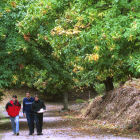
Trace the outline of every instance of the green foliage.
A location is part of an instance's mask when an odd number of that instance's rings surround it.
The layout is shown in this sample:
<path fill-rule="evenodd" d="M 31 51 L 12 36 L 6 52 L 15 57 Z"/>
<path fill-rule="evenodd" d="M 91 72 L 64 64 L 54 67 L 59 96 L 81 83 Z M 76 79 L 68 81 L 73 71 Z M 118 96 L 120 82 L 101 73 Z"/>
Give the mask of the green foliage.
<path fill-rule="evenodd" d="M 119 87 L 119 83 L 112 83 L 114 84 L 114 88 L 118 88 Z"/>
<path fill-rule="evenodd" d="M 84 86 L 90 86 L 97 82 L 102 82 L 109 76 L 114 78 L 114 81 L 123 81 L 129 75 L 138 77 L 140 72 L 139 63 L 139 43 L 140 39 L 139 35 L 140 29 L 139 27 L 140 23 L 139 17 L 140 17 L 139 1 L 118 0 L 98 0 L 94 1 L 90 0 L 71 0 L 73 1 L 65 0 L 18 0 L 13 1 L 9 0 L 2 0 L 0 7 L 0 75 L 0 87 L 4 88 L 9 87 L 20 86 L 25 83 L 30 86 L 33 86 L 43 92 L 45 91 L 53 93 L 59 92 L 60 93 L 70 89 L 75 86 L 81 87 Z M 97 87 L 99 87 L 104 85 L 96 85 Z"/>
<path fill-rule="evenodd" d="M 25 83 L 30 87 L 34 86 L 41 91 L 46 91 L 54 93 L 67 90 L 71 87 L 73 82 L 71 73 L 70 72 L 71 70 L 64 65 L 66 65 L 64 61 L 65 57 L 61 60 L 56 59 L 53 54 L 53 49 L 50 45 L 49 41 L 50 37 L 49 35 L 51 30 L 54 26 L 55 19 L 59 17 L 63 11 L 58 12 L 63 5 L 59 3 L 57 6 L 57 1 L 47 1 L 49 0 L 43 1 L 37 1 L 39 0 L 31 1 L 17 1 L 19 0 L 14 1 L 8 0 L 10 1 L 4 1 L 0 7 L 1 19 L 0 17 L 1 28 L 0 26 L 1 33 L 0 31 L 1 40 L 0 38 L 1 46 L 0 51 L 1 55 L 0 56 L 2 61 L 0 62 L 1 68 L 0 87 L 4 88 L 5 87 L 9 87 L 20 86 Z"/>
<path fill-rule="evenodd" d="M 94 87 L 95 85 L 95 89 L 99 95 L 101 95 L 105 93 L 105 85 L 103 84 L 101 84 L 97 82 L 95 82 Z"/>
<path fill-rule="evenodd" d="M 139 18 L 138 10 L 139 12 L 138 6 L 140 3 L 137 1 L 133 2 L 125 1 L 97 1 L 97 3 L 88 3 L 85 1 L 80 1 L 76 0 L 75 3 L 71 4 L 71 7 L 65 11 L 65 15 L 58 19 L 56 23 L 56 27 L 52 31 L 52 35 L 54 36 L 54 40 L 51 41 L 51 45 L 56 49 L 54 50 L 59 58 L 60 53 L 67 56 L 73 63 L 71 64 L 75 67 L 73 71 L 78 75 L 77 85 L 89 85 L 95 81 L 101 81 L 105 80 L 109 76 L 113 76 L 116 81 L 126 79 L 127 75 L 136 76 L 137 74 L 135 71 L 134 65 L 130 65 L 128 62 L 133 51 L 139 51 L 139 47 L 137 46 L 139 38 L 137 32 L 139 30 L 138 26 L 139 22 L 138 16 Z M 88 78 L 89 71 L 93 78 L 94 79 Z M 83 82 L 79 82 L 83 80 L 84 78 Z"/>
<path fill-rule="evenodd" d="M 79 103 L 83 103 L 85 102 L 81 99 L 78 99 L 74 102 Z"/>

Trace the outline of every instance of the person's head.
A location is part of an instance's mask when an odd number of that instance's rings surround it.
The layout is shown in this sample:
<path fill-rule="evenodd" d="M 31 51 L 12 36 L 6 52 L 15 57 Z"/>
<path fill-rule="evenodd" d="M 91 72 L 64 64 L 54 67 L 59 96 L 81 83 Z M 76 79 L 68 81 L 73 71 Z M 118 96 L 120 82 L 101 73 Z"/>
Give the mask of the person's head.
<path fill-rule="evenodd" d="M 28 90 L 26 93 L 26 97 L 29 98 L 30 98 L 30 92 Z"/>
<path fill-rule="evenodd" d="M 12 96 L 12 100 L 14 103 L 17 99 L 17 96 L 15 95 Z"/>
<path fill-rule="evenodd" d="M 37 94 L 35 95 L 34 96 L 35 101 L 38 101 L 39 99 L 39 98 Z"/>

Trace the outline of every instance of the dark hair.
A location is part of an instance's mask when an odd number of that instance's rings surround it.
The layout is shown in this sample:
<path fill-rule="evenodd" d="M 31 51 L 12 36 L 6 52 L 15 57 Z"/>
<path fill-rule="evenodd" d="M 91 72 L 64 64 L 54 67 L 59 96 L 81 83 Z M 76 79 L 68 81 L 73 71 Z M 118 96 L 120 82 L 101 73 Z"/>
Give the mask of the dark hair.
<path fill-rule="evenodd" d="M 17 98 L 17 96 L 15 95 L 13 95 L 12 98 Z"/>
<path fill-rule="evenodd" d="M 35 93 L 34 98 L 37 97 L 38 99 L 38 95 L 36 94 Z"/>
<path fill-rule="evenodd" d="M 27 90 L 25 94 L 28 93 L 30 94 L 29 90 L 28 92 Z"/>

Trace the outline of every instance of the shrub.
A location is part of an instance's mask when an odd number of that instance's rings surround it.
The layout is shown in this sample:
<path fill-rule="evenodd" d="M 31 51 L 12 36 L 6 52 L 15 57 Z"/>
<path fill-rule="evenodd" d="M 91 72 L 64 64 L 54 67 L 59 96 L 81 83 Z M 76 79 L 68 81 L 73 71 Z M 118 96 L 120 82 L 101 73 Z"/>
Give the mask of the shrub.
<path fill-rule="evenodd" d="M 114 87 L 114 88 L 118 88 L 119 87 L 119 83 L 113 83 Z"/>
<path fill-rule="evenodd" d="M 106 93 L 105 92 L 105 85 L 103 84 L 101 84 L 97 82 L 93 85 L 95 85 L 95 89 L 99 95 L 102 94 Z"/>
<path fill-rule="evenodd" d="M 83 103 L 85 102 L 81 99 L 78 99 L 74 102 L 79 103 Z"/>

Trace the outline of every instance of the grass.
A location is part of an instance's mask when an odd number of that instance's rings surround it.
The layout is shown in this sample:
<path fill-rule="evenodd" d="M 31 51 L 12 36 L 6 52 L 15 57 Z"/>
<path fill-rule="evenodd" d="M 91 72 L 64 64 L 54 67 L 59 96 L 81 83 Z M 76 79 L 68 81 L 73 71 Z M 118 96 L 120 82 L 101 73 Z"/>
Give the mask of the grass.
<path fill-rule="evenodd" d="M 71 115 L 67 115 L 67 119 L 75 119 L 75 117 Z"/>
<path fill-rule="evenodd" d="M 2 118 L 1 120 L 0 118 L 0 123 L 4 123 L 3 124 L 11 121 L 9 120 L 11 119 Z"/>
<path fill-rule="evenodd" d="M 3 136 L 4 135 L 0 135 L 0 140 L 2 140 Z"/>
<path fill-rule="evenodd" d="M 119 87 L 119 83 L 113 83 L 115 89 Z"/>
<path fill-rule="evenodd" d="M 1 119 L 7 117 L 1 112 L 3 112 L 5 111 L 5 106 L 0 106 L 0 117 Z M 1 120 L 0 121 L 1 123 Z"/>
<path fill-rule="evenodd" d="M 84 103 L 84 100 L 80 99 L 78 99 L 74 102 L 79 103 Z"/>

